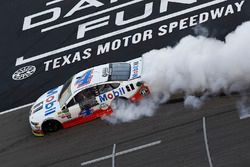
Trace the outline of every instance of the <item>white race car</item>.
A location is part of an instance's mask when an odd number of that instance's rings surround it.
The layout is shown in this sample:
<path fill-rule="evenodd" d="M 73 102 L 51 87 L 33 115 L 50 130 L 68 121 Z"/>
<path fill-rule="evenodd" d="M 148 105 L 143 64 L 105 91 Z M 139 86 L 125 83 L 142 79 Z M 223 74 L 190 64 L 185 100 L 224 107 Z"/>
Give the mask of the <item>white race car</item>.
<path fill-rule="evenodd" d="M 149 88 L 143 82 L 141 78 L 142 68 L 142 58 L 138 58 L 127 62 L 122 62 L 106 64 L 98 66 L 79 72 L 69 79 L 65 84 L 50 90 L 41 96 L 34 104 L 31 109 L 29 119 L 33 134 L 37 136 L 42 136 L 48 132 L 54 132 L 61 128 L 66 128 L 96 119 L 96 118 L 103 117 L 112 113 L 111 103 L 116 99 L 123 98 L 135 103 L 140 100 L 145 96 L 147 96 L 150 92 Z"/>

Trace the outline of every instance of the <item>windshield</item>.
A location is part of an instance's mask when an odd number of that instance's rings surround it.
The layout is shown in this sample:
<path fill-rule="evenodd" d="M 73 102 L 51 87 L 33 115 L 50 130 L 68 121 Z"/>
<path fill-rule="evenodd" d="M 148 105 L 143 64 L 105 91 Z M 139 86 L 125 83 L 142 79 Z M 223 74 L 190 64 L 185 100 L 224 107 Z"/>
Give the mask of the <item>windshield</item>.
<path fill-rule="evenodd" d="M 73 77 L 72 77 L 68 80 L 67 80 L 63 86 L 63 87 L 59 96 L 59 102 L 61 108 L 71 96 L 72 95 L 71 88 L 71 84 Z"/>

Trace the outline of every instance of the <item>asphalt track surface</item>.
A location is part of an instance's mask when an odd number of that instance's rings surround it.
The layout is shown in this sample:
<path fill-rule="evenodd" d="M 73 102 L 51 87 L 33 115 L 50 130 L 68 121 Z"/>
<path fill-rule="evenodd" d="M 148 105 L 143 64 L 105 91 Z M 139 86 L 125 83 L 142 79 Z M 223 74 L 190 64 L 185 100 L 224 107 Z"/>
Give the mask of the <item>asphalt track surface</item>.
<path fill-rule="evenodd" d="M 118 155 L 115 157 L 113 166 L 120 167 L 210 167 L 250 167 L 250 119 L 246 119 L 240 120 L 236 107 L 239 97 L 219 97 L 208 100 L 201 109 L 195 111 L 190 109 L 185 109 L 182 102 L 177 102 L 169 104 L 165 104 L 160 107 L 153 117 L 143 118 L 134 122 L 112 125 L 100 119 L 94 121 L 89 123 L 62 130 L 56 133 L 50 134 L 44 137 L 35 137 L 31 134 L 28 122 L 28 112 L 29 108 L 6 114 L 0 116 L 0 124 L 1 128 L 0 135 L 0 167 L 13 167 L 17 166 L 30 167 L 72 167 L 83 166 L 108 167 L 112 166 L 112 158 L 109 157 L 99 162 L 98 159 L 112 154 L 113 145 L 116 144 L 115 153 L 127 152 L 126 154 Z M 93 160 L 93 163 L 85 165 L 89 160 Z"/>

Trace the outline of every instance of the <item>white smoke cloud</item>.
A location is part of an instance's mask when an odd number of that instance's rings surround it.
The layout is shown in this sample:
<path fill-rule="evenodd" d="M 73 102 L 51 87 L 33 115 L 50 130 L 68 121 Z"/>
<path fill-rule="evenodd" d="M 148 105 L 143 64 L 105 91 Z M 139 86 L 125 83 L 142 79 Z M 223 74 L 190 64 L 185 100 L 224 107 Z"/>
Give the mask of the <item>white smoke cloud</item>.
<path fill-rule="evenodd" d="M 172 96 L 180 93 L 185 96 L 184 105 L 196 109 L 200 107 L 204 102 L 207 96 L 222 93 L 229 94 L 233 92 L 241 92 L 249 88 L 250 84 L 250 22 L 246 22 L 240 26 L 233 32 L 226 36 L 225 41 L 220 41 L 215 39 L 202 36 L 195 37 L 191 36 L 184 37 L 175 47 L 168 47 L 157 50 L 153 50 L 143 55 L 143 72 L 142 79 L 150 86 L 153 99 L 154 100 L 142 102 L 139 106 L 134 104 L 128 105 L 122 102 L 117 105 L 115 110 L 111 116 L 104 119 L 112 123 L 127 122 L 135 120 L 145 116 L 152 116 L 159 102 L 160 103 L 166 101 Z M 240 110 L 247 108 L 242 105 L 238 105 Z M 197 93 L 201 94 L 201 97 L 195 97 L 196 92 Z"/>
<path fill-rule="evenodd" d="M 153 102 L 153 100 L 147 98 L 138 103 L 130 103 L 129 101 L 125 101 L 121 99 L 112 104 L 111 106 L 113 110 L 113 113 L 109 116 L 103 117 L 102 119 L 107 121 L 113 124 L 121 123 L 126 122 L 130 122 L 141 118 L 142 117 L 148 117 L 153 115 L 155 110 L 157 107 L 158 106 L 157 103 Z"/>
<path fill-rule="evenodd" d="M 143 80 L 150 85 L 153 93 L 158 94 L 164 92 L 165 96 L 170 96 L 180 92 L 185 94 L 189 99 L 186 99 L 186 103 L 190 102 L 190 97 L 187 95 L 192 95 L 198 92 L 200 93 L 204 92 L 207 94 L 216 94 L 222 92 L 228 94 L 234 92 L 240 92 L 248 88 L 250 84 L 250 67 L 249 63 L 250 57 L 250 51 L 249 47 L 250 39 L 250 22 L 246 22 L 237 28 L 236 31 L 226 36 L 225 42 L 214 39 L 201 36 L 196 37 L 188 36 L 184 38 L 174 47 L 169 47 L 158 50 L 153 50 L 143 55 Z"/>
<path fill-rule="evenodd" d="M 239 112 L 239 116 L 241 120 L 242 119 L 250 117 L 250 100 L 247 96 L 243 96 L 239 102 L 237 104 L 237 108 Z"/>
<path fill-rule="evenodd" d="M 203 102 L 201 98 L 194 96 L 189 95 L 189 96 L 186 97 L 184 101 L 184 106 L 188 108 L 198 109 L 202 106 Z"/>
<path fill-rule="evenodd" d="M 196 36 L 197 35 L 208 37 L 209 35 L 209 30 L 205 27 L 201 25 L 198 25 L 194 27 L 193 30 Z"/>

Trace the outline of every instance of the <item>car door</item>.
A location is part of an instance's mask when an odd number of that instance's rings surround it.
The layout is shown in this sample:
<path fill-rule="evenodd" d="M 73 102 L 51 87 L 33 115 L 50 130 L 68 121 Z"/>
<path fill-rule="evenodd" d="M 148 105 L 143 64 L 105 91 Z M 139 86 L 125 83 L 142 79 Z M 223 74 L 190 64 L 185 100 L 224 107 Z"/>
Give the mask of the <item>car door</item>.
<path fill-rule="evenodd" d="M 109 106 L 110 106 L 111 101 L 115 98 L 115 97 L 120 96 L 124 93 L 119 90 L 116 89 L 120 86 L 120 83 L 118 82 L 109 82 L 111 83 L 102 84 L 97 86 L 99 94 L 99 97 L 98 95 L 97 99 L 100 105 L 100 109 L 107 108 Z"/>
<path fill-rule="evenodd" d="M 85 116 L 85 117 L 89 116 L 94 113 L 95 109 L 93 108 L 98 105 L 98 101 L 97 103 L 96 98 L 97 91 L 95 87 L 91 87 L 91 88 L 86 89 L 78 93 L 77 94 L 75 97 L 76 102 L 78 103 L 80 108 L 80 112 L 77 114 L 80 116 Z"/>
<path fill-rule="evenodd" d="M 81 110 L 79 103 L 76 102 L 75 97 L 73 97 L 67 105 L 68 109 L 71 114 L 72 119 L 76 118 L 77 116 L 78 118 L 78 115 Z"/>
<path fill-rule="evenodd" d="M 67 103 L 69 104 L 67 104 L 62 107 L 62 111 L 58 113 L 58 117 L 60 118 L 62 122 L 66 122 L 73 119 L 77 118 L 80 111 L 81 111 L 80 108 L 79 104 L 77 103 L 76 102 L 74 98 L 74 97 Z"/>

